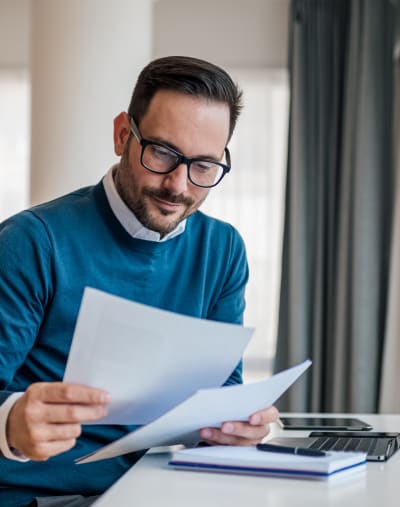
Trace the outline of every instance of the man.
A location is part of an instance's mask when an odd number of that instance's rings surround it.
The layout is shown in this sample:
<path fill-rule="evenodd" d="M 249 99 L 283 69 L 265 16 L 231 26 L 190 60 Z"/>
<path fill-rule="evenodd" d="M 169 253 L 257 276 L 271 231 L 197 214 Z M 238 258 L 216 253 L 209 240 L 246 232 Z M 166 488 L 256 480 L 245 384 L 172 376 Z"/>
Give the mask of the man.
<path fill-rule="evenodd" d="M 168 57 L 152 61 L 140 74 L 127 112 L 120 113 L 114 120 L 114 148 L 121 161 L 97 185 L 82 189 L 14 216 L 0 225 L 0 416 L 0 480 L 2 485 L 15 490 L 8 497 L 16 501 L 12 505 L 22 505 L 35 496 L 80 494 L 86 496 L 100 494 L 125 472 L 143 453 L 136 453 L 96 463 L 76 466 L 73 460 L 121 436 L 135 427 L 82 425 L 100 418 L 106 413 L 110 398 L 108 393 L 96 388 L 61 383 L 84 286 L 89 286 L 149 305 L 197 317 L 241 324 L 244 310 L 244 291 L 248 276 L 246 257 L 242 239 L 230 225 L 206 216 L 197 210 L 213 187 L 230 171 L 230 156 L 227 146 L 241 108 L 241 93 L 225 71 L 205 61 L 184 57 Z M 202 439 L 212 444 L 248 445 L 260 441 L 268 432 L 268 423 L 276 419 L 277 411 L 272 406 L 251 416 L 247 422 L 228 421 L 219 428 L 203 428 L 200 433 Z M 226 383 L 241 383 L 240 363 Z"/>

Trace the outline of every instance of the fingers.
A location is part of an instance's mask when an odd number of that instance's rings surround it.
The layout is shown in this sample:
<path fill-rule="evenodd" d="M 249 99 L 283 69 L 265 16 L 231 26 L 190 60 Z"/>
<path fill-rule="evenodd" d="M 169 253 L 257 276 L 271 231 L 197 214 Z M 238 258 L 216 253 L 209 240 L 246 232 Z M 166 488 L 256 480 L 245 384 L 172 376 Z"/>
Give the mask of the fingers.
<path fill-rule="evenodd" d="M 61 440 L 67 441 L 69 440 L 76 439 L 80 436 L 82 429 L 80 424 L 42 424 L 31 429 L 30 434 L 31 439 L 40 442 L 55 442 Z"/>
<path fill-rule="evenodd" d="M 201 430 L 200 435 L 206 442 L 212 445 L 254 445 L 259 442 L 268 434 L 269 428 L 265 425 L 253 426 L 246 422 L 234 421 L 236 422 L 227 422 L 222 425 L 221 428 L 206 428 Z"/>
<path fill-rule="evenodd" d="M 32 423 L 39 423 L 45 421 L 49 423 L 58 423 L 87 422 L 94 421 L 103 417 L 107 414 L 107 407 L 104 405 L 93 405 L 65 404 L 32 403 L 27 402 L 24 411 L 25 418 Z"/>
<path fill-rule="evenodd" d="M 39 461 L 45 461 L 51 457 L 55 456 L 63 452 L 65 452 L 74 447 L 76 443 L 76 439 L 68 439 L 70 440 L 47 441 L 35 442 L 30 445 L 28 445 L 24 451 L 24 456 L 25 456 L 32 460 Z"/>
<path fill-rule="evenodd" d="M 41 424 L 27 427 L 28 432 L 26 438 L 23 448 L 23 454 L 33 460 L 46 460 L 50 457 L 70 449 L 76 444 L 76 440 L 81 434 L 81 424 L 61 424 L 57 425 L 51 424 Z"/>
<path fill-rule="evenodd" d="M 64 403 L 99 404 L 108 403 L 111 401 L 111 397 L 109 393 L 101 389 L 94 388 L 77 384 L 72 384 L 60 382 L 54 382 L 52 383 L 36 383 L 31 385 L 25 393 L 27 397 L 33 400 L 40 400 L 49 403 Z"/>
<path fill-rule="evenodd" d="M 99 419 L 107 414 L 107 405 L 111 400 L 110 394 L 103 390 L 75 384 L 57 383 L 40 383 L 32 384 L 23 395 L 15 403 L 11 409 L 7 420 L 6 431 L 9 446 L 14 448 L 30 459 L 43 460 L 72 448 L 81 433 L 81 424 Z"/>
<path fill-rule="evenodd" d="M 278 410 L 273 406 L 266 408 L 261 410 L 251 415 L 249 419 L 249 423 L 253 425 L 269 424 L 278 420 L 279 414 Z"/>
<path fill-rule="evenodd" d="M 221 428 L 205 428 L 200 431 L 201 438 L 211 445 L 254 445 L 263 440 L 270 430 L 269 424 L 277 420 L 279 413 L 275 407 L 269 407 L 251 415 L 248 422 L 240 421 L 232 421 L 223 423 Z"/>
<path fill-rule="evenodd" d="M 104 405 L 96 405 L 54 404 L 30 405 L 28 404 L 25 409 L 25 416 L 32 423 L 45 421 L 49 423 L 71 423 L 76 422 L 80 423 L 94 421 L 103 417 L 107 414 L 107 407 Z"/>
<path fill-rule="evenodd" d="M 76 384 L 66 384 L 59 382 L 53 383 L 37 383 L 30 386 L 25 393 L 24 397 L 25 401 L 22 413 L 26 420 L 33 424 L 42 422 L 55 423 L 87 422 L 96 420 L 106 415 L 107 411 L 106 403 L 111 400 L 110 394 L 102 390 Z"/>

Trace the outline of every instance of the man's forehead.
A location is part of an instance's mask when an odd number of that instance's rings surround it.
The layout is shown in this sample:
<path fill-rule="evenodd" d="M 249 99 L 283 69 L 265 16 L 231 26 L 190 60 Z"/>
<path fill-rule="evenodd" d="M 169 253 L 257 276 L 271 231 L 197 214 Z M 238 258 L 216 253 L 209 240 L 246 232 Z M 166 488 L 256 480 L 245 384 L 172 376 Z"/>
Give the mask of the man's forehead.
<path fill-rule="evenodd" d="M 203 156 L 222 157 L 229 137 L 230 119 L 230 112 L 228 104 L 171 90 L 161 89 L 155 94 L 138 126 L 141 134 L 145 138 L 166 143 L 187 156 Z"/>

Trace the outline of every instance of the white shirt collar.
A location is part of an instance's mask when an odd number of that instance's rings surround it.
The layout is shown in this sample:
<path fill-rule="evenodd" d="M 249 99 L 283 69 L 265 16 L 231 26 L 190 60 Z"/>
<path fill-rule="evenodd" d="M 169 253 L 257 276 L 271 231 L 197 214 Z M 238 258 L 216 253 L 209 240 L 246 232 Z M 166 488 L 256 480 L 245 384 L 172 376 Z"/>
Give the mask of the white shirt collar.
<path fill-rule="evenodd" d="M 180 222 L 175 229 L 160 239 L 160 234 L 144 227 L 131 210 L 126 205 L 118 193 L 113 178 L 113 172 L 116 166 L 112 166 L 103 179 L 103 185 L 110 206 L 114 214 L 126 231 L 134 238 L 150 241 L 163 242 L 168 240 L 184 232 L 186 224 L 186 219 Z"/>

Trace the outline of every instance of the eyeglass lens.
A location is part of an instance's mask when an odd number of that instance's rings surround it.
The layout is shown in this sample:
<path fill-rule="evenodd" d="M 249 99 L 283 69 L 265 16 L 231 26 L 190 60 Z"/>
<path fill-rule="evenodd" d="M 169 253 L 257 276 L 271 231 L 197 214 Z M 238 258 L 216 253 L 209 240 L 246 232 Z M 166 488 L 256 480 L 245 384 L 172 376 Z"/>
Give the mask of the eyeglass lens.
<path fill-rule="evenodd" d="M 177 154 L 166 147 L 155 144 L 147 144 L 144 148 L 142 154 L 142 163 L 149 169 L 155 172 L 166 173 L 177 167 L 179 163 L 180 158 Z M 222 165 L 206 160 L 195 160 L 190 163 L 189 168 L 189 177 L 193 184 L 206 187 L 212 186 L 221 179 L 224 171 Z"/>

